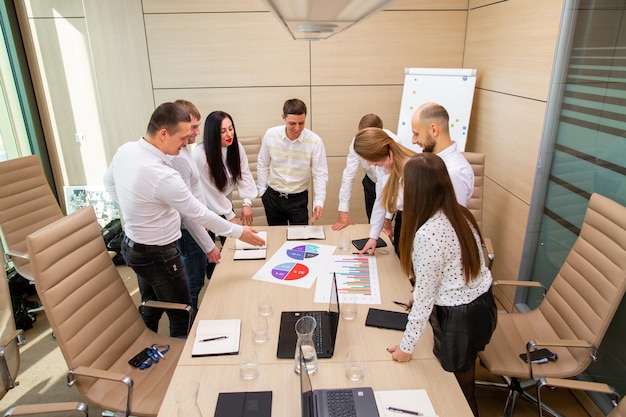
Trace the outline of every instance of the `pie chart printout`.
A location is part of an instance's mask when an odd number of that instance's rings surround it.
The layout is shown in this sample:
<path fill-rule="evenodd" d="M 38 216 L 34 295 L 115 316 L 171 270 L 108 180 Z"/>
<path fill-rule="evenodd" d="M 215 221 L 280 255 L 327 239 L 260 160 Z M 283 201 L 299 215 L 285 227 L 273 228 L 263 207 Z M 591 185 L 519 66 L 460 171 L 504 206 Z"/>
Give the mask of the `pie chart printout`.
<path fill-rule="evenodd" d="M 307 276 L 309 272 L 309 268 L 305 265 L 295 262 L 287 262 L 274 266 L 271 271 L 272 276 L 278 279 L 283 280 L 298 280 Z"/>
<path fill-rule="evenodd" d="M 291 258 L 297 260 L 303 260 L 308 259 L 319 256 L 319 248 L 317 245 L 307 244 L 302 244 L 304 245 L 299 245 L 287 250 L 287 255 Z"/>

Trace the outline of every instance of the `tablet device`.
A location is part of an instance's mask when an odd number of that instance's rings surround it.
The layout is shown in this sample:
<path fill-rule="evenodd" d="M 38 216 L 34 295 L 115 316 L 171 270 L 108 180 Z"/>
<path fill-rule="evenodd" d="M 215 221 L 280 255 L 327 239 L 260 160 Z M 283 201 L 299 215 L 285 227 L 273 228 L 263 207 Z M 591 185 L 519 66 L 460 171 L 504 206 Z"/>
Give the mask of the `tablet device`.
<path fill-rule="evenodd" d="M 363 249 L 369 238 L 364 238 L 362 239 L 358 239 L 352 240 L 352 243 L 359 251 Z M 387 245 L 385 241 L 381 238 L 379 237 L 377 241 L 377 245 L 376 246 L 377 248 L 382 247 L 386 247 Z"/>
<path fill-rule="evenodd" d="M 408 313 L 370 308 L 367 315 L 365 323 L 368 326 L 391 329 L 404 331 L 408 320 Z"/>

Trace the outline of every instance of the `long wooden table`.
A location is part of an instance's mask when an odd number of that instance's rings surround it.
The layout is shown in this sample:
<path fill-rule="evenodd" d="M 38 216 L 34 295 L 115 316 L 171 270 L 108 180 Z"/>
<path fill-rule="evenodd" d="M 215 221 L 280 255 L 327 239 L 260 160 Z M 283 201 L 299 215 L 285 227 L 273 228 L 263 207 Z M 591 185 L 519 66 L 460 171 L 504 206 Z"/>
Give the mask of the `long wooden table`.
<path fill-rule="evenodd" d="M 267 231 L 267 259 L 233 261 L 234 239 L 227 240 L 222 251 L 222 259 L 217 266 L 199 307 L 198 314 L 180 359 L 173 379 L 158 416 L 168 417 L 176 415 L 175 391 L 185 387 L 187 381 L 195 380 L 199 382 L 201 395 L 198 401 L 205 417 L 213 416 L 218 392 L 272 390 L 274 394 L 272 416 L 299 416 L 299 380 L 293 369 L 293 359 L 278 359 L 276 354 L 281 311 L 306 310 L 324 310 L 329 306 L 314 302 L 315 285 L 308 289 L 294 287 L 250 279 L 284 243 L 286 227 L 258 227 Z M 371 386 L 376 390 L 425 388 L 439 416 L 471 416 L 471 412 L 452 374 L 444 371 L 432 353 L 432 333 L 430 326 L 418 343 L 410 363 L 394 363 L 386 348 L 400 343 L 403 332 L 365 326 L 365 320 L 369 307 L 398 311 L 403 309 L 392 301 L 408 301 L 411 296 L 411 287 L 407 277 L 400 269 L 399 261 L 389 240 L 385 238 L 388 246 L 377 251 L 376 256 L 381 296 L 381 305 L 357 305 L 357 318 L 349 321 L 340 318 L 334 356 L 328 359 L 319 359 L 319 372 L 311 378 L 314 388 L 327 388 L 349 386 Z M 239 378 L 239 363 L 242 355 L 232 355 L 192 358 L 191 352 L 198 321 L 202 319 L 242 318 L 240 353 L 255 351 L 260 365 L 260 377 L 250 382 Z M 263 343 L 255 343 L 252 338 L 251 318 L 257 314 L 257 299 L 262 290 L 271 290 L 275 312 L 267 318 L 270 325 L 270 339 Z M 343 376 L 347 349 L 354 344 L 364 347 L 366 360 L 366 378 L 355 384 Z M 369 225 L 349 225 L 351 239 L 366 237 L 369 231 Z M 340 234 L 325 226 L 326 241 L 314 240 L 308 242 L 335 245 Z M 334 254 L 347 254 L 337 250 Z"/>

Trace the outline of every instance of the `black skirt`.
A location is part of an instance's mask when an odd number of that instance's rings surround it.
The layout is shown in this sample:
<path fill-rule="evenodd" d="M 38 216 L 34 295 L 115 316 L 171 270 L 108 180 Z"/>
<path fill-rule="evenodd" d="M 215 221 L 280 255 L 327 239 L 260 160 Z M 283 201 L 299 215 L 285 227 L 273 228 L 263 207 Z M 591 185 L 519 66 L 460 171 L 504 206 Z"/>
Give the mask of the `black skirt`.
<path fill-rule="evenodd" d="M 430 319 L 434 335 L 434 345 L 433 352 L 445 370 L 451 372 L 464 372 L 474 366 L 478 352 L 482 351 L 489 341 L 495 329 L 497 321 L 497 310 L 491 289 L 470 303 L 458 306 L 434 306 Z"/>

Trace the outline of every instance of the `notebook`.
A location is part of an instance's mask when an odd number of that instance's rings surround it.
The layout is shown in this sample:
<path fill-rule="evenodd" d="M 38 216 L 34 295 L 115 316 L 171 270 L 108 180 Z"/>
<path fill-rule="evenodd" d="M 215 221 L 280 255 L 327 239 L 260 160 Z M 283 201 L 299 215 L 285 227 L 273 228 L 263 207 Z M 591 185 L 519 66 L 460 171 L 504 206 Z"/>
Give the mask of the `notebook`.
<path fill-rule="evenodd" d="M 370 308 L 364 325 L 375 327 L 405 331 L 408 319 L 408 314 L 403 312 L 384 310 L 374 308 Z"/>
<path fill-rule="evenodd" d="M 267 251 L 267 231 L 259 231 L 258 235 L 266 241 L 266 245 L 259 247 L 250 244 L 242 241 L 238 239 L 235 240 L 235 250 L 233 258 L 234 260 L 257 259 L 265 259 Z"/>
<path fill-rule="evenodd" d="M 271 417 L 272 391 L 260 391 L 258 392 L 220 392 L 218 398 L 214 417 Z"/>
<path fill-rule="evenodd" d="M 309 374 L 306 371 L 306 365 L 304 361 L 304 354 L 300 354 L 300 369 L 301 403 L 301 417 L 330 417 L 345 416 L 368 417 L 380 417 L 373 389 L 369 387 L 338 389 L 323 389 L 313 390 Z"/>
<path fill-rule="evenodd" d="M 318 358 L 329 358 L 333 355 L 340 313 L 339 306 L 339 300 L 335 274 L 333 274 L 333 277 L 328 311 L 290 311 L 281 313 L 281 319 L 278 342 L 277 358 L 294 358 L 297 339 L 297 335 L 295 331 L 295 324 L 297 320 L 306 315 L 310 315 L 316 318 L 317 323 L 314 338 Z"/>
<path fill-rule="evenodd" d="M 325 235 L 324 231 L 323 226 L 310 226 L 295 226 L 287 228 L 286 237 L 287 240 L 292 240 L 325 239 Z"/>
<path fill-rule="evenodd" d="M 219 355 L 236 354 L 239 352 L 239 348 L 241 325 L 241 319 L 217 319 L 213 320 L 200 320 L 198 324 L 192 350 L 192 357 L 211 356 Z"/>

